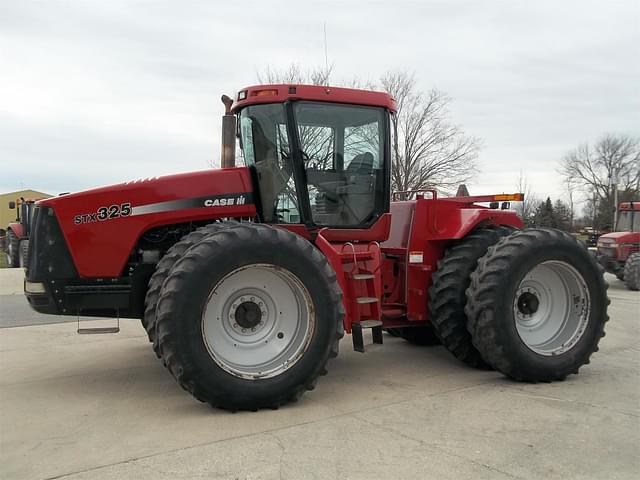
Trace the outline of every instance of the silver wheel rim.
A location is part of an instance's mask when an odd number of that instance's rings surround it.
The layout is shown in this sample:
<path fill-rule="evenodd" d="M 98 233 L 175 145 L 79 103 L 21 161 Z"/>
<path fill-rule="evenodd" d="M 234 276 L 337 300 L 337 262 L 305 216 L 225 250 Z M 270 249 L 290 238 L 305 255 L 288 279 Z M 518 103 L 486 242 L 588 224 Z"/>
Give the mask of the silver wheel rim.
<path fill-rule="evenodd" d="M 513 304 L 513 309 L 517 332 L 525 345 L 534 352 L 546 356 L 559 355 L 572 349 L 584 334 L 590 315 L 590 297 L 588 288 L 582 277 L 575 268 L 564 262 L 555 260 L 541 263 L 528 272 L 518 287 Z"/>
<path fill-rule="evenodd" d="M 308 347 L 315 328 L 315 313 L 309 292 L 297 277 L 285 269 L 267 264 L 255 264 L 239 268 L 228 274 L 213 287 L 203 312 L 201 325 L 204 342 L 213 360 L 222 368 L 237 377 L 253 379 L 275 377 L 290 368 L 298 362 Z"/>

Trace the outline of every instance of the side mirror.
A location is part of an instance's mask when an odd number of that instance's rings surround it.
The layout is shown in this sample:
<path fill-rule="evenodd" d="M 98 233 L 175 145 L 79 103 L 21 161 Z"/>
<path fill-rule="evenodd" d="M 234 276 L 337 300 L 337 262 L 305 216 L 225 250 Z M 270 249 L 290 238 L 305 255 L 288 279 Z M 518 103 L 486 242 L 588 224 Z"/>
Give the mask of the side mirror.
<path fill-rule="evenodd" d="M 15 209 L 16 207 L 16 202 L 14 201 L 10 201 L 9 204 L 9 209 Z"/>

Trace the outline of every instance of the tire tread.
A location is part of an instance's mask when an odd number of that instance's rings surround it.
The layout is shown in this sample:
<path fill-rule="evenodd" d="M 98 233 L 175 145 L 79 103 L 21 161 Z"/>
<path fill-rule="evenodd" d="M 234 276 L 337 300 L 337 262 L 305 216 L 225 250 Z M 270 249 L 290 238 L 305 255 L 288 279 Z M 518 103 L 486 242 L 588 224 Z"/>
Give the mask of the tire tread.
<path fill-rule="evenodd" d="M 489 247 L 514 231 L 513 227 L 501 226 L 491 226 L 476 229 L 446 251 L 444 257 L 438 261 L 437 269 L 432 278 L 432 284 L 429 290 L 429 308 L 431 322 L 436 333 L 445 347 L 458 359 L 470 366 L 483 369 L 491 368 L 483 359 L 481 354 L 473 345 L 470 333 L 467 328 L 467 317 L 465 313 L 465 305 L 467 301 L 465 292 L 470 283 L 470 276 L 478 264 L 478 259 L 484 255 Z"/>

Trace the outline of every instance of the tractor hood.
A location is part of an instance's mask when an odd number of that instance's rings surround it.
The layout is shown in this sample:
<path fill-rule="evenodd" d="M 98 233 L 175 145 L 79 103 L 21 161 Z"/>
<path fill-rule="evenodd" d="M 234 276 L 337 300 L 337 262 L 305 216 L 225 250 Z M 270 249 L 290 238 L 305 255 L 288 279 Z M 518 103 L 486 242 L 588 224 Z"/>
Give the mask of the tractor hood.
<path fill-rule="evenodd" d="M 142 235 L 151 228 L 182 223 L 207 221 L 225 217 L 252 217 L 256 214 L 251 178 L 247 167 L 216 169 L 131 181 L 39 201 L 37 205 L 41 209 L 49 207 L 57 220 L 80 277 L 109 276 L 116 277 L 120 275 L 132 250 Z M 97 257 L 95 252 L 105 252 Z"/>
<path fill-rule="evenodd" d="M 189 198 L 199 194 L 204 197 L 219 194 L 248 192 L 252 190 L 250 179 L 246 167 L 221 170 L 211 170 L 178 174 L 134 180 L 121 183 L 82 191 L 41 200 L 36 203 L 40 206 L 47 206 L 55 209 L 80 202 L 95 202 L 102 203 L 127 202 L 132 203 L 132 207 L 139 207 L 160 202 L 178 200 Z M 238 192 L 228 191 L 235 186 Z"/>
<path fill-rule="evenodd" d="M 633 243 L 637 243 L 640 239 L 640 233 L 636 232 L 613 232 L 607 234 L 601 235 L 598 239 L 598 243 L 614 243 L 618 244 Z"/>

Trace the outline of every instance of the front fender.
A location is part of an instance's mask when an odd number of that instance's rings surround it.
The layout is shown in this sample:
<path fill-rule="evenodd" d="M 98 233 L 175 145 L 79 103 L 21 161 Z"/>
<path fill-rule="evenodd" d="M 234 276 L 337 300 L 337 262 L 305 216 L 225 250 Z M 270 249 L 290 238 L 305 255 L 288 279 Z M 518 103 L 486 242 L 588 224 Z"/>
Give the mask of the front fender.
<path fill-rule="evenodd" d="M 24 237 L 24 229 L 22 224 L 15 222 L 10 224 L 9 225 L 6 232 L 11 231 L 16 235 L 16 237 L 20 239 Z"/>

